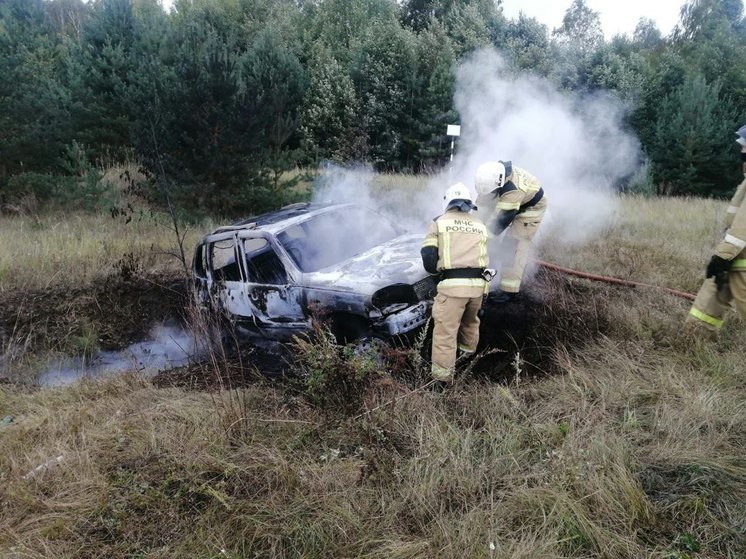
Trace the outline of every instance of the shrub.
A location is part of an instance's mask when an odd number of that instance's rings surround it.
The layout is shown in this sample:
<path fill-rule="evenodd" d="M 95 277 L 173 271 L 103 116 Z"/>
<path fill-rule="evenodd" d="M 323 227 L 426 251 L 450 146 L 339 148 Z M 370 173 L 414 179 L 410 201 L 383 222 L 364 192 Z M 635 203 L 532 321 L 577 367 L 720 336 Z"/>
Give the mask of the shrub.
<path fill-rule="evenodd" d="M 73 176 L 46 174 L 33 172 L 24 173 L 10 177 L 7 186 L 2 195 L 2 204 L 17 205 L 23 208 L 29 207 L 29 200 L 34 200 L 42 209 L 58 207 L 66 210 L 77 210 L 92 211 L 105 209 L 115 204 L 118 194 L 108 181 L 102 181 L 100 172 L 94 169 L 90 169 L 81 176 Z"/>
<path fill-rule="evenodd" d="M 57 183 L 64 179 L 47 173 L 27 172 L 17 175 L 11 176 L 8 180 L 7 188 L 4 189 L 2 202 L 14 204 L 21 202 L 25 197 L 32 196 L 43 203 L 53 197 L 57 187 Z"/>
<path fill-rule="evenodd" d="M 310 403 L 329 413 L 336 412 L 353 415 L 359 409 L 366 391 L 373 380 L 381 374 L 378 356 L 375 350 L 362 352 L 353 344 L 341 346 L 337 344 L 336 339 L 332 332 L 320 323 L 316 323 L 310 335 L 296 337 L 294 341 L 300 378 L 301 390 Z"/>

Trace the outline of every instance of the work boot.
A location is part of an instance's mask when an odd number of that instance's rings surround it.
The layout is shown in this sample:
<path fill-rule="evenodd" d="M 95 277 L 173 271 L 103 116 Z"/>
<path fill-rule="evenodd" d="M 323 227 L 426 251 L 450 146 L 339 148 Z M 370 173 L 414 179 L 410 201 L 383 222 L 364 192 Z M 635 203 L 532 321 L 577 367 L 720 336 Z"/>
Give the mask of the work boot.
<path fill-rule="evenodd" d="M 429 386 L 430 390 L 437 393 L 442 393 L 452 384 L 454 379 L 453 374 L 453 369 L 444 368 L 436 364 L 432 364 L 431 372 L 432 382 Z"/>
<path fill-rule="evenodd" d="M 498 289 L 498 290 L 491 292 L 488 297 L 488 302 L 492 304 L 502 304 L 514 301 L 518 298 L 518 293 L 509 292 L 503 291 Z"/>
<path fill-rule="evenodd" d="M 462 363 L 468 360 L 475 355 L 475 351 L 469 351 L 459 348 L 457 349 L 456 364 L 462 364 Z"/>

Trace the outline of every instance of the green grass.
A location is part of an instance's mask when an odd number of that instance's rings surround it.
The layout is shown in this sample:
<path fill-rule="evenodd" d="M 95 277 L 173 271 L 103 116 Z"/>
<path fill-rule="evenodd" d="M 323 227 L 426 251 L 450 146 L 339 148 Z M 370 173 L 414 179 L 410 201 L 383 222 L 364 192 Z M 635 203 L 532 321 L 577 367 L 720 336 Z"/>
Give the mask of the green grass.
<path fill-rule="evenodd" d="M 246 388 L 208 392 L 157 386 L 134 375 L 58 389 L 0 385 L 0 417 L 14 417 L 0 429 L 0 557 L 182 557 L 549 558 L 740 558 L 746 556 L 746 404 L 746 364 L 743 358 L 746 336 L 743 321 L 730 317 L 719 342 L 682 337 L 681 326 L 689 303 L 652 290 L 613 290 L 594 284 L 586 299 L 568 296 L 567 303 L 605 309 L 606 334 L 576 346 L 555 348 L 551 375 L 532 379 L 520 375 L 500 383 L 464 377 L 451 392 L 441 395 L 405 387 L 395 380 L 401 371 L 379 369 L 380 381 L 359 387 L 360 407 L 333 412 L 334 393 L 322 401 L 307 396 L 302 387 L 259 383 Z M 596 239 L 567 249 L 546 233 L 540 247 L 541 258 L 596 273 L 609 274 L 694 291 L 716 238 L 723 204 L 710 201 L 622 198 L 615 218 Z M 335 353 L 323 340 L 298 347 L 308 366 L 323 372 L 325 361 L 355 368 L 353 359 Z M 59 455 L 62 461 L 30 474 L 38 466 Z M 89 278 L 99 272 L 80 256 Z M 61 269 L 43 260 L 49 275 Z M 566 289 L 589 283 L 573 279 Z"/>

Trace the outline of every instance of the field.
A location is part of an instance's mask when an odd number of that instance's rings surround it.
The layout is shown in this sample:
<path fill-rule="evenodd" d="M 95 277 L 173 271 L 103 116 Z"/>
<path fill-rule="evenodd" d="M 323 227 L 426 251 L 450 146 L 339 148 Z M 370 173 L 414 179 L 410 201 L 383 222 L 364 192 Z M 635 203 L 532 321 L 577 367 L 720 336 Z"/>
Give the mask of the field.
<path fill-rule="evenodd" d="M 183 308 L 184 284 L 171 233 L 159 219 L 124 222 L 107 217 L 53 215 L 0 219 L 0 316 L 4 377 L 0 395 L 0 556 L 9 558 L 74 557 L 183 557 L 550 558 L 741 558 L 746 556 L 746 366 L 746 328 L 734 313 L 717 342 L 682 331 L 689 303 L 653 289 L 631 289 L 539 271 L 528 288 L 530 298 L 508 309 L 489 309 L 483 324 L 483 359 L 464 370 L 454 390 L 441 394 L 418 389 L 426 380 L 417 348 L 392 350 L 376 360 L 338 350 L 323 333 L 293 345 L 294 367 L 307 376 L 291 381 L 270 380 L 261 375 L 262 363 L 250 349 L 233 359 L 214 352 L 211 360 L 149 379 L 133 373 L 61 388 L 37 388 L 31 381 L 51 357 L 118 347 Z M 696 292 L 727 204 L 707 200 L 622 197 L 613 218 L 592 239 L 568 246 L 548 229 L 540 239 L 539 258 L 585 271 Z M 190 230 L 187 248 L 211 223 Z"/>

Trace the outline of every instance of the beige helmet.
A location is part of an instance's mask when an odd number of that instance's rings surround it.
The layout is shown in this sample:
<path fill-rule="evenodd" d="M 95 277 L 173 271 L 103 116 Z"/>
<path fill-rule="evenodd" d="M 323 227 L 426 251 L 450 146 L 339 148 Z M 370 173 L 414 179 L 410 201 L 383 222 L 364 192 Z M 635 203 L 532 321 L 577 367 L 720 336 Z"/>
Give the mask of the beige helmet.
<path fill-rule="evenodd" d="M 478 168 L 475 177 L 475 186 L 476 190 L 479 195 L 485 195 L 497 189 L 502 187 L 505 182 L 505 177 L 506 171 L 505 166 L 502 162 L 496 161 L 491 161 L 481 164 Z"/>
<path fill-rule="evenodd" d="M 465 184 L 459 182 L 452 185 L 445 191 L 444 199 L 446 210 L 454 201 L 458 200 L 465 201 L 469 206 L 473 206 L 473 201 L 471 193 L 469 189 Z"/>

